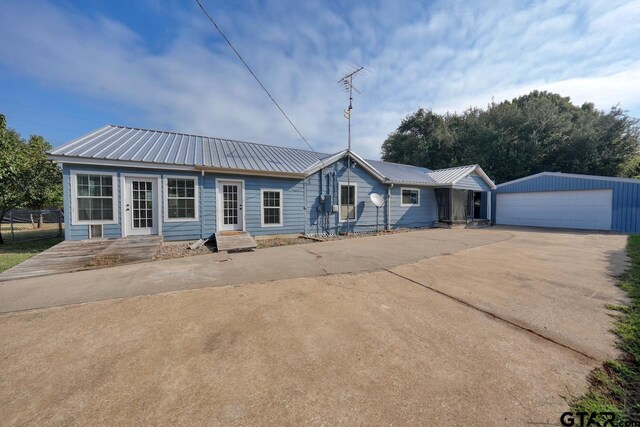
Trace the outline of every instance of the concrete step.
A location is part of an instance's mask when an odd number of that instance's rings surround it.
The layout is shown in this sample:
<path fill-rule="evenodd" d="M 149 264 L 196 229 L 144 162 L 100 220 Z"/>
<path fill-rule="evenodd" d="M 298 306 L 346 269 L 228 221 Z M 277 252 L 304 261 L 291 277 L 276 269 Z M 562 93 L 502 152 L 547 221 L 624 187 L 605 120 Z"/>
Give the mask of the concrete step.
<path fill-rule="evenodd" d="M 216 246 L 218 251 L 241 251 L 252 250 L 256 248 L 257 244 L 253 238 L 248 232 L 242 231 L 223 231 L 215 233 Z"/>

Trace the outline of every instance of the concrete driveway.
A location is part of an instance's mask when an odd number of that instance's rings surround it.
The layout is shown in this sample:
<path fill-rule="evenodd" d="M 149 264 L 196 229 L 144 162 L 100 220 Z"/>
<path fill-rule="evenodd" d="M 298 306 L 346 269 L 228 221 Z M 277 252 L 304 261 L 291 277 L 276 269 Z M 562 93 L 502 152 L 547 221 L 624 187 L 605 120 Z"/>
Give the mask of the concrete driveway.
<path fill-rule="evenodd" d="M 55 424 L 360 425 L 512 425 L 557 423 L 566 406 L 564 398 L 585 388 L 588 371 L 616 353 L 610 329 L 612 317 L 603 304 L 624 302 L 612 276 L 624 268 L 626 236 L 496 228 L 483 230 L 433 230 L 353 240 L 268 249 L 215 262 L 206 256 L 48 277 L 48 281 L 28 280 L 0 284 L 2 310 L 120 297 L 103 301 L 0 315 L 0 411 L 8 424 Z M 201 289 L 127 298 L 127 289 L 133 295 L 192 288 Z M 44 298 L 28 294 L 43 291 Z"/>

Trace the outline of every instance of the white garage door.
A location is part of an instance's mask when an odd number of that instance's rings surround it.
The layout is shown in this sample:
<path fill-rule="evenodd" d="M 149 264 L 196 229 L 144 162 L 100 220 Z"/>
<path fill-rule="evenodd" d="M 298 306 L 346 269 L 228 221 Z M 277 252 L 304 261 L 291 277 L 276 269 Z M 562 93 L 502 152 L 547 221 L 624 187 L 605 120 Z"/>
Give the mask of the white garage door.
<path fill-rule="evenodd" d="M 496 206 L 496 224 L 585 229 L 610 230 L 612 217 L 612 190 L 602 190 L 533 192 L 521 193 L 502 193 L 497 195 Z"/>

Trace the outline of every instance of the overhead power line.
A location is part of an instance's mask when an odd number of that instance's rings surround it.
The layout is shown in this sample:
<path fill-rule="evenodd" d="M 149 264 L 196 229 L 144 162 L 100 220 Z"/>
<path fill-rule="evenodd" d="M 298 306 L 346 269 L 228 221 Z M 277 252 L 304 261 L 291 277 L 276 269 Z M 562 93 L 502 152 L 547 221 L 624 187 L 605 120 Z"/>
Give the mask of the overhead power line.
<path fill-rule="evenodd" d="M 312 151 L 317 154 L 317 153 L 312 146 L 297 127 L 295 125 L 283 109 L 274 98 L 251 68 L 223 32 L 202 4 L 200 0 L 195 0 L 199 7 L 226 42 L 250 73 L 278 109 L 301 138 Z"/>
<path fill-rule="evenodd" d="M 76 131 L 70 129 L 52 125 L 36 121 L 28 120 L 19 118 L 12 115 L 7 115 L 7 122 L 9 122 L 15 120 L 35 125 L 48 127 L 51 128 L 69 132 L 72 133 L 76 133 Z"/>
<path fill-rule="evenodd" d="M 93 119 L 91 119 L 73 114 L 52 109 L 33 105 L 0 97 L 0 101 L 7 102 L 25 107 L 57 114 L 83 120 L 90 122 L 101 124 L 105 124 L 103 122 Z"/>

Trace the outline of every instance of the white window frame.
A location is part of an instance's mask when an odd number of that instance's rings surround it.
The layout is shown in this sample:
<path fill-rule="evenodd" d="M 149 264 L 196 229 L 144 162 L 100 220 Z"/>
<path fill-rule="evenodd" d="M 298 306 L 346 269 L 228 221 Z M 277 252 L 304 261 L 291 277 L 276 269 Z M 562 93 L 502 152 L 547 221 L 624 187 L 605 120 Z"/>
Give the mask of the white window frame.
<path fill-rule="evenodd" d="M 341 195 L 342 194 L 341 190 L 342 186 L 353 186 L 354 188 L 354 219 L 348 219 L 348 221 L 357 221 L 357 207 L 358 199 L 357 182 L 346 183 L 348 182 L 339 182 L 338 193 L 338 217 L 340 223 L 347 222 L 347 219 L 341 217 L 341 208 L 342 204 Z"/>
<path fill-rule="evenodd" d="M 272 189 L 266 188 L 264 189 L 260 189 L 260 207 L 261 227 L 284 227 L 283 216 L 284 209 L 283 190 L 281 189 Z M 279 210 L 280 208 L 279 220 L 279 224 L 265 224 L 264 219 L 264 192 L 274 192 L 279 193 L 280 197 L 280 203 Z"/>
<path fill-rule="evenodd" d="M 199 221 L 199 177 L 182 175 L 165 175 L 163 178 L 163 208 L 164 222 L 190 222 Z M 194 211 L 195 217 L 191 218 L 169 218 L 168 211 L 168 179 L 173 179 L 194 180 Z"/>
<path fill-rule="evenodd" d="M 400 192 L 400 206 L 403 207 L 413 207 L 420 206 L 420 200 L 421 192 L 419 188 L 409 187 L 401 187 Z M 416 204 L 408 203 L 404 203 L 403 200 L 403 193 L 405 190 L 412 191 L 416 191 L 418 195 Z"/>
<path fill-rule="evenodd" d="M 113 172 L 89 170 L 72 170 L 70 173 L 70 181 L 71 189 L 70 193 L 71 197 L 71 208 L 72 212 L 71 219 L 71 225 L 97 225 L 118 224 L 119 222 L 118 210 L 119 200 L 118 196 L 119 184 L 118 176 L 117 172 Z M 113 220 L 79 220 L 78 215 L 78 209 L 77 180 L 77 175 L 89 175 L 112 176 L 112 200 Z"/>

